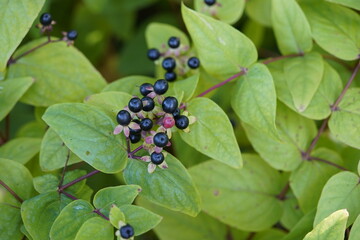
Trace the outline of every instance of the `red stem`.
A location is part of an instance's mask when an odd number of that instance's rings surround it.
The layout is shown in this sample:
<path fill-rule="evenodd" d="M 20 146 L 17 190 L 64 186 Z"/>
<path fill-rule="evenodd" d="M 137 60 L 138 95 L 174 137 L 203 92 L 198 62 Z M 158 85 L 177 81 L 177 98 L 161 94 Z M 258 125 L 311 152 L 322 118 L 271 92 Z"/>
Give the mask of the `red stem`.
<path fill-rule="evenodd" d="M 96 174 L 100 172 L 99 170 L 95 170 L 91 172 L 70 182 L 60 187 L 59 186 L 58 192 L 63 192 L 63 190 L 79 182 Z"/>
<path fill-rule="evenodd" d="M 23 202 L 22 198 L 21 198 L 6 184 L 1 179 L 0 181 L 0 185 L 2 185 L 15 199 L 21 203 Z"/>
<path fill-rule="evenodd" d="M 300 53 L 296 54 L 292 54 L 276 57 L 265 60 L 261 63 L 266 64 L 267 64 L 280 60 L 287 58 L 302 56 L 304 56 L 304 54 L 303 53 Z"/>
<path fill-rule="evenodd" d="M 309 157 L 308 161 L 309 160 L 312 160 L 322 162 L 326 164 L 330 165 L 337 168 L 341 170 L 348 171 L 349 171 L 349 170 L 343 167 L 332 162 L 321 158 L 315 157 Z"/>

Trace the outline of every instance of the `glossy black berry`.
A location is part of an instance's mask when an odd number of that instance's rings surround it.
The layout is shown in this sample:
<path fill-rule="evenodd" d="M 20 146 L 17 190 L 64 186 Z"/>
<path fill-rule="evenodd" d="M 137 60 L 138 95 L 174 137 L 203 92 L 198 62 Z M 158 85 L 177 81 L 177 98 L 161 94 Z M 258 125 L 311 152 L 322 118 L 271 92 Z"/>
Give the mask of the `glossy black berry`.
<path fill-rule="evenodd" d="M 153 99 L 149 97 L 144 97 L 140 100 L 142 101 L 143 109 L 144 111 L 148 112 L 153 110 L 155 106 L 155 103 Z"/>
<path fill-rule="evenodd" d="M 129 127 L 130 133 L 131 134 L 140 134 L 141 133 L 141 129 L 133 129 Z M 132 121 L 140 125 L 140 120 L 136 119 Z"/>
<path fill-rule="evenodd" d="M 175 112 L 178 107 L 178 102 L 176 98 L 174 97 L 167 97 L 163 100 L 162 105 L 162 107 L 164 111 L 164 112 L 168 113 L 172 113 Z"/>
<path fill-rule="evenodd" d="M 159 164 L 163 163 L 164 159 L 164 155 L 162 153 L 158 153 L 154 152 L 151 155 L 151 162 L 155 164 L 156 165 L 161 165 Z"/>
<path fill-rule="evenodd" d="M 168 89 L 168 82 L 166 80 L 162 79 L 158 80 L 157 80 L 154 85 L 154 92 L 159 95 L 165 94 Z"/>
<path fill-rule="evenodd" d="M 117 121 L 119 124 L 123 126 L 127 126 L 130 122 L 131 120 L 131 116 L 129 112 L 125 110 L 121 110 L 117 115 Z"/>
<path fill-rule="evenodd" d="M 160 132 L 160 133 L 155 134 L 153 140 L 154 144 L 159 147 L 165 147 L 167 144 L 169 140 L 167 135 L 164 133 Z"/>
<path fill-rule="evenodd" d="M 129 110 L 135 113 L 137 113 L 141 111 L 143 107 L 143 104 L 141 99 L 136 97 L 133 98 L 129 100 L 131 101 L 129 101 L 128 106 Z"/>
<path fill-rule="evenodd" d="M 177 37 L 173 37 L 175 36 L 171 37 L 170 37 L 168 41 L 168 46 L 171 48 L 178 48 L 180 45 L 180 39 Z"/>
<path fill-rule="evenodd" d="M 188 117 L 184 116 L 185 115 L 181 115 L 175 119 L 175 123 L 176 127 L 180 129 L 184 129 L 188 127 L 189 123 L 189 121 Z"/>
<path fill-rule="evenodd" d="M 140 124 L 140 128 L 145 131 L 148 131 L 152 129 L 153 125 L 153 124 L 152 120 L 148 118 L 145 118 L 141 120 Z"/>
<path fill-rule="evenodd" d="M 200 66 L 200 62 L 198 58 L 196 57 L 192 57 L 190 58 L 189 58 L 187 63 L 188 65 L 191 69 L 195 69 L 199 67 Z"/>
<path fill-rule="evenodd" d="M 216 2 L 216 0 L 204 0 L 204 3 L 209 6 L 211 6 L 215 4 Z"/>
<path fill-rule="evenodd" d="M 168 57 L 164 59 L 162 63 L 162 67 L 167 71 L 171 71 L 175 69 L 176 65 L 176 63 L 175 59 L 171 57 Z"/>
<path fill-rule="evenodd" d="M 147 53 L 148 58 L 153 61 L 154 61 L 160 58 L 161 55 L 158 49 L 154 48 L 150 49 L 149 49 Z"/>
<path fill-rule="evenodd" d="M 153 89 L 153 85 L 149 83 L 143 83 L 140 87 L 140 92 L 143 96 L 147 96 L 152 90 Z"/>
<path fill-rule="evenodd" d="M 72 30 L 67 33 L 67 37 L 68 39 L 73 41 L 74 40 L 77 38 L 78 34 L 76 30 Z"/>
<path fill-rule="evenodd" d="M 180 116 L 180 110 L 178 107 L 172 114 L 175 119 Z"/>
<path fill-rule="evenodd" d="M 52 18 L 51 14 L 47 13 L 43 13 L 40 17 L 40 23 L 45 26 L 49 26 L 52 22 Z"/>
<path fill-rule="evenodd" d="M 130 134 L 129 136 L 130 142 L 134 144 L 135 143 L 139 142 L 141 139 L 141 134 Z"/>
<path fill-rule="evenodd" d="M 176 80 L 177 76 L 175 72 L 166 72 L 164 76 L 165 80 L 171 82 Z"/>
<path fill-rule="evenodd" d="M 126 239 L 130 238 L 134 236 L 134 231 L 133 227 L 128 224 L 126 225 L 121 227 L 120 229 L 120 233 L 121 237 Z"/>

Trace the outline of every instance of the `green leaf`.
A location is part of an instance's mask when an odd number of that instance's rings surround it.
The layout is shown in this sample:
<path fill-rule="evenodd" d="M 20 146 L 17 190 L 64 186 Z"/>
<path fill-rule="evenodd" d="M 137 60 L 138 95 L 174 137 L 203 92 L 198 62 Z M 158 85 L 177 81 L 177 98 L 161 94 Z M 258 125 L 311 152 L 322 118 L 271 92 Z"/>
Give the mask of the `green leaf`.
<path fill-rule="evenodd" d="M 47 126 L 36 121 L 31 121 L 21 126 L 19 130 L 17 132 L 15 137 L 19 138 L 23 137 L 34 138 L 43 138 L 43 137 L 45 134 L 47 127 Z"/>
<path fill-rule="evenodd" d="M 163 217 L 163 219 L 158 226 L 156 226 L 154 230 L 161 240 L 185 240 L 197 240 L 201 239 L 212 240 L 216 240 L 223 239 L 226 234 L 226 226 L 215 219 L 209 216 L 202 212 L 201 211 L 197 217 L 191 217 L 187 215 L 169 210 L 159 206 L 147 201 L 143 198 L 140 198 L 136 201 L 139 205 L 147 208 Z"/>
<path fill-rule="evenodd" d="M 346 144 L 355 148 L 360 149 L 360 141 L 359 137 L 360 131 L 360 88 L 353 88 L 349 89 L 340 103 L 337 110 L 333 112 L 329 121 L 329 127 L 331 132 L 335 138 Z"/>
<path fill-rule="evenodd" d="M 113 228 L 109 222 L 99 217 L 93 217 L 84 222 L 79 229 L 76 235 L 75 240 L 90 240 L 88 239 L 97 240 L 113 240 L 114 238 Z"/>
<path fill-rule="evenodd" d="M 59 195 L 58 191 L 53 191 L 36 196 L 23 202 L 21 206 L 21 215 L 26 229 L 33 238 L 37 240 L 48 240 L 51 227 L 54 221 L 64 207 L 72 201 L 69 199 Z"/>
<path fill-rule="evenodd" d="M 112 132 L 115 127 L 115 121 L 97 108 L 89 105 L 78 103 L 67 103 L 65 104 L 58 104 L 48 108 L 43 117 L 44 121 L 59 135 L 69 149 L 86 162 L 96 169 L 106 173 L 115 173 L 120 171 L 126 166 L 127 158 L 127 154 L 125 148 L 125 140 L 119 136 L 115 136 Z"/>
<path fill-rule="evenodd" d="M 245 1 L 231 0 L 218 0 L 214 6 L 210 7 L 206 5 L 204 1 L 194 1 L 194 7 L 197 12 L 200 12 L 206 15 L 211 16 L 224 22 L 230 24 L 232 24 L 238 21 L 242 15 L 245 7 Z M 219 4 L 221 5 L 216 5 Z"/>
<path fill-rule="evenodd" d="M 129 76 L 117 80 L 107 85 L 102 91 L 103 92 L 114 91 L 118 91 L 126 93 L 133 95 L 137 95 L 140 96 L 140 94 L 139 87 L 144 83 L 149 83 L 154 84 L 155 80 L 156 79 L 145 76 Z"/>
<path fill-rule="evenodd" d="M 141 235 L 142 234 L 150 230 L 159 224 L 162 218 L 162 217 L 144 208 L 138 206 L 132 205 L 124 205 L 120 207 L 120 209 L 124 214 L 125 215 L 126 223 L 130 224 L 134 228 L 135 236 Z"/>
<path fill-rule="evenodd" d="M 182 8 L 182 15 L 187 28 L 193 40 L 202 65 L 207 72 L 219 78 L 227 78 L 239 72 L 244 68 L 248 67 L 257 60 L 257 53 L 256 48 L 252 42 L 243 34 L 234 28 L 227 24 L 196 12 L 188 8 L 183 3 Z"/>
<path fill-rule="evenodd" d="M 132 97 L 130 94 L 123 92 L 118 92 L 110 91 L 108 92 L 104 92 L 97 94 L 92 95 L 88 97 L 85 99 L 85 103 L 95 106 L 104 110 L 108 115 L 114 119 L 115 119 L 116 116 L 118 112 L 126 106 L 127 106 L 129 101 Z"/>
<path fill-rule="evenodd" d="M 313 228 L 313 222 L 315 217 L 316 209 L 313 209 L 313 210 L 304 215 L 299 221 L 284 238 L 280 239 L 283 240 L 303 240 L 303 239 L 307 233 L 311 231 Z"/>
<path fill-rule="evenodd" d="M 175 27 L 172 26 L 167 24 L 153 22 L 148 25 L 145 32 L 145 35 L 148 48 L 156 48 L 161 52 L 166 51 L 167 49 L 167 44 L 168 40 L 171 36 L 175 36 L 181 39 L 180 40 L 181 45 L 190 47 L 190 43 L 188 38 L 185 33 Z"/>
<path fill-rule="evenodd" d="M 284 64 L 286 60 L 278 61 L 269 64 L 268 66 L 274 79 L 276 89 L 277 97 L 281 101 L 293 110 L 306 117 L 312 119 L 318 120 L 327 118 L 331 114 L 331 110 L 329 106 L 334 103 L 336 99 L 339 95 L 342 89 L 342 83 L 339 75 L 336 70 L 331 67 L 328 63 L 324 62 L 324 70 L 322 78 L 319 86 L 316 92 L 310 102 L 307 108 L 302 112 L 298 111 L 294 104 L 293 100 L 287 81 L 288 76 L 292 75 L 292 73 L 289 73 L 284 70 Z M 298 71 L 303 73 L 304 69 L 298 70 Z"/>
<path fill-rule="evenodd" d="M 69 154 L 68 166 L 75 163 L 83 161 L 69 150 L 56 132 L 50 128 L 49 128 L 45 134 L 41 144 L 40 157 L 39 161 L 41 169 L 44 171 L 52 171 L 64 167 L 66 160 Z"/>
<path fill-rule="evenodd" d="M 175 84 L 170 84 L 169 88 L 173 88 L 176 94 L 176 95 L 181 96 L 181 92 L 184 92 L 183 101 L 184 102 L 186 102 L 190 100 L 194 94 L 198 84 L 199 78 L 199 74 L 195 74 L 183 80 L 177 80 L 173 83 Z"/>
<path fill-rule="evenodd" d="M 100 209 L 103 214 L 108 215 L 112 204 L 114 204 L 119 207 L 126 204 L 131 204 L 139 193 L 140 192 L 142 191 L 141 187 L 137 185 L 124 185 L 122 186 L 110 187 L 104 188 L 100 190 L 95 194 L 93 202 L 95 207 L 98 209 Z"/>
<path fill-rule="evenodd" d="M 328 52 L 343 60 L 353 60 L 358 59 L 360 52 L 360 16 L 355 12 L 347 8 L 334 4 L 323 1 L 302 1 L 301 6 L 306 16 L 310 23 L 313 37 L 319 46 Z"/>
<path fill-rule="evenodd" d="M 318 224 L 330 214 L 340 209 L 347 209 L 349 216 L 347 226 L 349 226 L 354 222 L 356 218 L 360 213 L 360 204 L 358 200 L 360 198 L 360 194 L 359 177 L 353 173 L 349 172 L 340 172 L 330 178 L 324 187 L 317 207 L 317 211 L 314 223 L 314 227 Z"/>
<path fill-rule="evenodd" d="M 10 65 L 8 72 L 8 77 L 11 78 L 30 76 L 37 80 L 24 95 L 21 100 L 26 103 L 37 106 L 49 106 L 56 103 L 69 102 L 75 102 L 82 101 L 85 97 L 101 90 L 105 85 L 105 81 L 99 73 L 90 63 L 85 56 L 72 46 L 68 47 L 64 41 L 48 44 L 21 58 L 14 64 Z M 16 55 L 25 51 L 46 41 L 44 38 L 29 43 L 20 49 Z M 35 62 L 36 67 L 33 66 Z"/>
<path fill-rule="evenodd" d="M 356 219 L 352 227 L 351 228 L 350 237 L 349 235 L 349 240 L 355 240 L 360 239 L 360 214 Z"/>
<path fill-rule="evenodd" d="M 13 160 L 22 164 L 26 163 L 36 155 L 40 150 L 41 139 L 35 138 L 15 138 L 3 145 L 0 149 L 0 158 L 4 158 Z"/>
<path fill-rule="evenodd" d="M 256 240 L 269 240 L 280 239 L 285 236 L 286 233 L 284 231 L 277 229 L 269 229 L 261 232 L 257 232 L 253 238 L 251 239 Z M 249 236 L 251 236 L 250 234 Z"/>
<path fill-rule="evenodd" d="M 299 209 L 299 204 L 297 199 L 294 195 L 292 190 L 285 195 L 285 199 L 283 202 L 283 214 L 280 220 L 280 223 L 286 228 L 290 230 L 295 226 L 304 215 L 304 214 L 300 208 Z"/>
<path fill-rule="evenodd" d="M 291 173 L 290 180 L 290 186 L 293 191 L 299 202 L 300 207 L 305 213 L 310 211 L 316 207 L 321 194 L 322 189 L 330 177 L 340 171 L 335 167 L 316 160 L 306 160 L 301 163 L 301 165 Z M 312 156 L 329 161 L 338 165 L 342 165 L 342 160 L 338 153 L 328 149 L 324 148 L 320 148 L 315 150 L 312 154 Z"/>
<path fill-rule="evenodd" d="M 344 239 L 344 235 L 346 227 L 346 223 L 349 216 L 349 214 L 346 209 L 342 209 L 335 212 L 330 215 L 323 220 L 317 225 L 315 227 L 312 231 L 305 236 L 304 240 L 319 240 L 340 239 Z"/>
<path fill-rule="evenodd" d="M 116 205 L 112 205 L 110 210 L 109 219 L 110 222 L 114 227 L 118 229 L 120 225 L 119 223 L 122 222 L 126 223 L 125 222 L 125 217 L 123 213 Z"/>
<path fill-rule="evenodd" d="M 287 59 L 284 64 L 284 71 L 286 75 L 286 82 L 291 94 L 293 101 L 295 107 L 298 112 L 302 112 L 306 110 L 318 89 L 320 85 L 323 76 L 324 68 L 324 64 L 321 55 L 317 53 L 309 53 L 304 56 Z"/>
<path fill-rule="evenodd" d="M 0 3 L 1 7 L 0 12 L 1 19 L 0 32 L 1 39 L 0 37 L 0 72 L 3 72 L 6 67 L 7 62 L 14 51 L 24 38 L 41 9 L 44 4 L 45 0 L 39 0 L 29 1 L 23 0 L 15 1 L 1 0 Z"/>
<path fill-rule="evenodd" d="M 265 65 L 261 64 L 254 64 L 245 75 L 242 76 L 240 80 L 237 81 L 234 94 L 232 98 L 232 107 L 242 121 L 262 131 L 263 133 L 275 138 L 279 138 L 275 124 L 276 106 L 276 95 L 275 88 L 271 74 Z"/>
<path fill-rule="evenodd" d="M 279 170 L 290 171 L 294 170 L 302 161 L 301 151 L 305 151 L 313 138 L 317 132 L 315 123 L 311 120 L 305 118 L 297 114 L 279 102 L 278 101 L 277 108 L 276 124 L 281 141 L 277 140 L 264 135 L 263 132 L 245 123 L 242 124 L 248 137 L 254 148 L 265 161 L 274 168 Z"/>
<path fill-rule="evenodd" d="M 50 238 L 54 240 L 72 240 L 75 238 L 78 231 L 84 222 L 91 218 L 92 218 L 98 215 L 93 212 L 94 208 L 89 202 L 80 199 L 72 202 L 62 209 L 62 210 L 55 220 L 51 228 L 50 233 Z"/>
<path fill-rule="evenodd" d="M 163 170 L 158 168 L 154 173 L 149 174 L 147 170 L 147 164 L 137 160 L 130 160 L 124 172 L 124 179 L 127 184 L 135 184 L 141 186 L 142 190 L 140 195 L 157 204 L 173 210 L 182 212 L 195 217 L 200 212 L 200 196 L 189 174 L 183 165 L 174 157 L 170 154 L 167 154 L 165 160 L 168 165 L 168 168 Z"/>
<path fill-rule="evenodd" d="M 267 26 L 271 26 L 271 9 L 272 1 L 268 0 L 252 0 L 246 2 L 246 9 L 245 9 L 248 16 L 262 25 Z"/>
<path fill-rule="evenodd" d="M 20 212 L 20 203 L 4 188 L 0 184 L 0 239 L 9 240 L 18 240 L 22 239 L 23 235 L 20 230 L 22 223 Z M 24 200 L 30 198 L 34 191 L 32 184 L 32 178 L 31 174 L 28 169 L 21 164 L 14 161 L 0 158 L 0 180 L 12 189 L 20 198 Z"/>
<path fill-rule="evenodd" d="M 297 2 L 294 0 L 272 0 L 271 15 L 272 24 L 278 45 L 280 50 L 283 55 L 296 53 L 300 53 L 309 52 L 312 48 L 312 39 L 310 26 L 305 16 Z"/>
<path fill-rule="evenodd" d="M 282 210 L 281 203 L 276 197 L 281 191 L 283 185 L 281 179 L 280 174 L 269 166 L 261 159 L 257 155 L 244 154 L 244 165 L 243 169 L 235 169 L 213 160 L 202 163 L 191 168 L 190 172 L 193 177 L 195 182 L 199 189 L 203 202 L 202 207 L 205 212 L 212 216 L 229 225 L 244 231 L 260 231 L 269 228 L 278 221 L 279 221 L 282 215 Z"/>
<path fill-rule="evenodd" d="M 235 137 L 232 126 L 226 114 L 218 105 L 208 98 L 195 98 L 189 102 L 186 109 L 191 115 L 196 117 L 196 122 L 190 126 L 190 133 L 181 132 L 180 134 L 182 138 L 186 143 L 195 148 L 200 152 L 214 159 L 222 162 L 236 168 L 242 166 L 242 160 L 240 150 Z"/>
<path fill-rule="evenodd" d="M 11 110 L 15 105 L 16 103 L 35 81 L 32 78 L 28 77 L 23 77 L 25 78 L 6 79 L 8 80 L 0 81 L 0 121 L 5 118 L 5 117 Z"/>
<path fill-rule="evenodd" d="M 326 0 L 326 1 L 335 3 L 343 5 L 348 7 L 353 8 L 357 10 L 360 10 L 360 2 L 355 0 Z"/>

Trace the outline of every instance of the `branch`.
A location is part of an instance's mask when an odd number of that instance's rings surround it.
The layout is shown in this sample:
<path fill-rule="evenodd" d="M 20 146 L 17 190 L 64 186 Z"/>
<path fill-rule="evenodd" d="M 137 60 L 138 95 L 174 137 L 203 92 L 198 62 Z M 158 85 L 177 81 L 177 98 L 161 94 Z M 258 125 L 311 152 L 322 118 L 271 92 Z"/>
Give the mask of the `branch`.
<path fill-rule="evenodd" d="M 330 116 L 323 121 L 321 126 L 318 131 L 316 136 L 315 137 L 312 141 L 309 147 L 305 153 L 304 155 L 303 153 L 303 159 L 308 160 L 309 160 L 310 155 L 312 151 L 315 147 L 321 135 L 326 129 L 328 122 L 330 118 Z"/>
<path fill-rule="evenodd" d="M 58 187 L 61 187 L 63 183 L 66 170 L 67 165 L 69 160 L 70 155 L 70 151 L 68 148 L 68 152 L 65 163 L 62 174 L 61 179 L 59 183 Z"/>
<path fill-rule="evenodd" d="M 349 171 L 349 170 L 343 167 L 332 162 L 321 158 L 315 157 L 310 156 L 308 159 L 309 160 L 313 160 L 325 163 L 332 166 L 337 168 L 341 170 L 348 171 Z"/>
<path fill-rule="evenodd" d="M 14 197 L 17 201 L 21 203 L 23 202 L 22 198 L 21 198 L 6 184 L 1 179 L 0 181 L 0 185 L 1 185 Z"/>
<path fill-rule="evenodd" d="M 286 200 L 286 195 L 290 188 L 290 186 L 289 181 L 284 187 L 280 193 L 280 195 L 279 193 L 276 197 L 280 200 L 282 201 Z"/>
<path fill-rule="evenodd" d="M 79 182 L 96 174 L 100 172 L 99 170 L 95 170 L 91 172 L 70 182 L 60 187 L 59 186 L 58 192 L 63 192 L 63 190 Z"/>
<path fill-rule="evenodd" d="M 238 77 L 244 75 L 246 73 L 247 69 L 243 69 L 242 71 L 234 75 L 222 82 L 213 86 L 210 88 L 199 94 L 197 97 L 201 97 L 214 90 L 222 86 Z"/>

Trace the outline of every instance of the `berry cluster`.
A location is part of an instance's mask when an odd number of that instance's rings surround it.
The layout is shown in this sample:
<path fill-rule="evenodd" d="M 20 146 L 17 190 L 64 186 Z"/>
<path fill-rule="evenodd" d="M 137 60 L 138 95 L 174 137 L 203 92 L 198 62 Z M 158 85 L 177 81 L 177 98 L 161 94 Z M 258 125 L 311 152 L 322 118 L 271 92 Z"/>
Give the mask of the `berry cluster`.
<path fill-rule="evenodd" d="M 47 13 L 43 13 L 40 17 L 39 22 L 40 20 L 40 24 L 37 25 L 41 30 L 42 33 L 46 33 L 49 34 L 53 29 L 53 25 L 57 24 L 56 23 L 52 18 L 51 14 Z M 68 32 L 62 32 L 63 36 L 62 40 L 67 42 L 69 44 L 67 45 L 72 45 L 77 37 L 78 35 L 77 31 L 73 30 L 72 30 Z"/>
<path fill-rule="evenodd" d="M 190 46 L 181 46 L 180 38 L 173 36 L 168 39 L 168 44 L 167 42 L 168 47 L 164 44 L 163 48 L 164 52 L 160 52 L 159 50 L 155 48 L 149 49 L 147 54 L 149 59 L 157 63 L 160 61 L 156 61 L 162 59 L 161 63 L 162 67 L 166 72 L 164 75 L 164 79 L 171 82 L 176 80 L 178 75 L 183 76 L 192 69 L 196 69 L 200 66 L 200 62 L 198 58 L 193 56 L 191 57 L 184 55 L 188 50 Z"/>
<path fill-rule="evenodd" d="M 170 140 L 172 133 L 173 126 L 188 133 L 189 129 L 189 125 L 196 121 L 193 116 L 188 116 L 188 112 L 183 110 L 184 104 L 179 104 L 177 98 L 170 96 L 165 97 L 163 96 L 167 91 L 169 86 L 167 80 L 161 79 L 156 81 L 153 85 L 149 83 L 145 83 L 140 86 L 140 91 L 142 98 L 135 96 L 129 100 L 128 105 L 118 112 L 116 119 L 118 123 L 114 130 L 114 134 L 120 134 L 122 131 L 129 141 L 134 144 L 144 140 L 140 148 L 146 149 L 150 156 L 136 156 L 130 153 L 129 157 L 139 159 L 149 163 L 148 170 L 150 174 L 155 170 L 157 165 L 161 168 L 167 168 L 165 161 L 165 154 L 162 152 L 163 148 L 171 145 Z"/>

